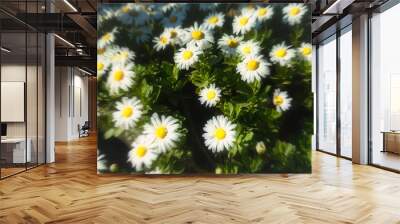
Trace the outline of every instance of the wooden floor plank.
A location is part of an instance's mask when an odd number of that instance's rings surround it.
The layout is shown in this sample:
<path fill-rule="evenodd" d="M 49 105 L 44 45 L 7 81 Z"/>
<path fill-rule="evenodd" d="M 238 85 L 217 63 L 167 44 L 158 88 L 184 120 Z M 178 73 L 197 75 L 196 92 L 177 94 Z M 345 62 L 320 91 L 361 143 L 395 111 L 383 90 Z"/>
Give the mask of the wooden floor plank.
<path fill-rule="evenodd" d="M 348 161 L 318 152 L 313 152 L 313 173 L 296 175 L 241 175 L 237 177 L 159 177 L 115 176 L 98 176 L 96 172 L 96 138 L 91 137 L 64 144 L 56 144 L 56 163 L 40 167 L 0 181 L 0 223 L 153 223 L 362 223 L 400 223 L 400 175 L 368 166 L 355 165 Z"/>

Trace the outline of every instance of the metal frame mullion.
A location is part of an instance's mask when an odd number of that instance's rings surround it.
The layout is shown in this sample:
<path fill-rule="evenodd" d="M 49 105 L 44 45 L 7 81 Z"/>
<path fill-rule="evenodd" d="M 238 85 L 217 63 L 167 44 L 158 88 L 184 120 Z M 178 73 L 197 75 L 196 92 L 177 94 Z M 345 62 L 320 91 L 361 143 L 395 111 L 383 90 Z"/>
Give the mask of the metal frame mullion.
<path fill-rule="evenodd" d="M 341 30 L 338 28 L 336 32 L 336 153 L 340 158 L 341 154 L 341 110 L 340 106 L 341 100 L 341 90 L 340 86 L 341 82 L 341 68 L 340 59 L 340 44 Z"/>

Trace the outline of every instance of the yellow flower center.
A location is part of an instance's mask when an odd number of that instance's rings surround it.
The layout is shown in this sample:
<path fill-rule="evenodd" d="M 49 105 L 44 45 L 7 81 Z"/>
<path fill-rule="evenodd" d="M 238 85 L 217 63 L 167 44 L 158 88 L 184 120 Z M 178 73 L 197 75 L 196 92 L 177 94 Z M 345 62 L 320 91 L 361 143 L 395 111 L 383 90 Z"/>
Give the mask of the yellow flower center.
<path fill-rule="evenodd" d="M 245 26 L 248 22 L 249 18 L 247 17 L 243 17 L 239 19 L 239 23 L 241 26 Z"/>
<path fill-rule="evenodd" d="M 136 153 L 137 157 L 141 158 L 145 156 L 147 152 L 147 148 L 145 146 L 141 145 L 139 145 L 136 149 Z"/>
<path fill-rule="evenodd" d="M 156 128 L 155 132 L 155 136 L 160 139 L 164 139 L 167 135 L 168 134 L 168 130 L 163 126 L 159 126 L 161 127 Z"/>
<path fill-rule="evenodd" d="M 107 42 L 111 40 L 112 36 L 112 34 L 110 33 L 106 33 L 106 34 L 101 37 L 101 38 L 103 41 L 107 41 Z"/>
<path fill-rule="evenodd" d="M 258 69 L 259 65 L 259 62 L 257 60 L 251 59 L 253 60 L 249 60 L 247 64 L 247 69 L 251 71 L 255 71 L 254 70 Z"/>
<path fill-rule="evenodd" d="M 279 58 L 281 58 L 285 57 L 287 53 L 286 49 L 282 48 L 278 49 L 275 53 L 275 56 Z"/>
<path fill-rule="evenodd" d="M 130 9 L 129 5 L 127 5 L 122 8 L 122 12 L 126 14 L 127 13 L 131 10 Z"/>
<path fill-rule="evenodd" d="M 209 90 L 207 93 L 207 99 L 209 100 L 213 100 L 216 96 L 216 91 L 214 90 Z"/>
<path fill-rule="evenodd" d="M 193 52 L 188 50 L 185 50 L 183 53 L 183 59 L 188 60 L 191 58 L 192 58 L 193 54 Z"/>
<path fill-rule="evenodd" d="M 100 55 L 104 54 L 105 52 L 105 48 L 98 48 L 97 50 L 97 54 Z"/>
<path fill-rule="evenodd" d="M 160 37 L 160 42 L 163 44 L 167 44 L 168 40 L 167 37 L 163 36 Z"/>
<path fill-rule="evenodd" d="M 177 21 L 177 17 L 175 16 L 170 16 L 169 20 L 171 23 L 175 23 Z"/>
<path fill-rule="evenodd" d="M 125 118 L 129 118 L 133 115 L 133 111 L 134 112 L 132 107 L 128 106 L 124 108 L 121 112 L 122 116 Z"/>
<path fill-rule="evenodd" d="M 196 40 L 200 40 L 204 38 L 204 33 L 202 31 L 198 30 L 194 31 L 192 33 L 192 38 Z"/>
<path fill-rule="evenodd" d="M 242 50 L 244 54 L 250 54 L 251 52 L 251 47 L 250 46 L 246 46 L 242 48 L 244 49 Z"/>
<path fill-rule="evenodd" d="M 278 95 L 274 97 L 273 102 L 276 106 L 281 106 L 283 104 L 284 100 L 284 98 L 282 96 Z"/>
<path fill-rule="evenodd" d="M 100 62 L 97 62 L 97 69 L 98 71 L 102 71 L 104 68 L 104 64 Z"/>
<path fill-rule="evenodd" d="M 302 50 L 302 54 L 305 56 L 309 56 L 311 54 L 312 50 L 310 47 L 304 47 Z"/>
<path fill-rule="evenodd" d="M 294 7 L 290 9 L 289 14 L 291 16 L 295 16 L 299 14 L 300 12 L 300 8 L 298 7 Z"/>
<path fill-rule="evenodd" d="M 268 11 L 267 8 L 262 8 L 258 10 L 258 16 L 261 17 L 266 15 Z"/>
<path fill-rule="evenodd" d="M 236 48 L 238 45 L 238 41 L 234 39 L 230 39 L 227 41 L 227 45 L 231 48 Z"/>
<path fill-rule="evenodd" d="M 226 135 L 226 131 L 222 128 L 217 128 L 215 131 L 214 136 L 217 140 L 221 140 L 225 139 Z"/>
<path fill-rule="evenodd" d="M 113 75 L 115 81 L 121 81 L 124 77 L 124 72 L 121 70 L 119 69 L 115 71 Z"/>
<path fill-rule="evenodd" d="M 214 24 L 218 23 L 219 19 L 217 16 L 213 16 L 208 19 L 208 23 L 212 24 L 216 25 Z"/>
<path fill-rule="evenodd" d="M 169 32 L 171 33 L 170 34 L 171 38 L 173 38 L 177 37 L 177 32 L 173 30 Z"/>

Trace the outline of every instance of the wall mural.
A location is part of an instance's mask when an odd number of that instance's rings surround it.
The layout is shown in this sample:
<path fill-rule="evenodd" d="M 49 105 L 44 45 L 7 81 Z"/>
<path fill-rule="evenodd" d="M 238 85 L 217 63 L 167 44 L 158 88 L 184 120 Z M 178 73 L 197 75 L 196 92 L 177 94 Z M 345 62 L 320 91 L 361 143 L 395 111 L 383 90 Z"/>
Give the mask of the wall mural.
<path fill-rule="evenodd" d="M 286 173 L 311 173 L 311 137 L 313 129 L 313 102 L 311 88 L 311 15 L 309 6 L 305 4 L 227 4 L 217 3 L 195 4 L 176 3 L 162 4 L 144 4 L 130 3 L 126 4 L 100 4 L 98 19 L 98 60 L 97 64 L 98 86 L 98 173 L 191 174 Z"/>

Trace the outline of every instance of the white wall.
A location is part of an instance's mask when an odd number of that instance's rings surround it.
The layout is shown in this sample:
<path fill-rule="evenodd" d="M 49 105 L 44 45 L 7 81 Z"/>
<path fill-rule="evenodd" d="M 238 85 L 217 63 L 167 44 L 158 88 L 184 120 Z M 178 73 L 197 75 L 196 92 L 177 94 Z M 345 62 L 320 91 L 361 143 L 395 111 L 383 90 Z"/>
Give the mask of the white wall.
<path fill-rule="evenodd" d="M 69 67 L 56 67 L 56 76 L 55 107 L 55 124 L 56 128 L 55 139 L 57 141 L 67 141 L 79 138 L 78 125 L 83 125 L 88 119 L 88 78 L 84 76 L 84 74 L 75 68 Z"/>

